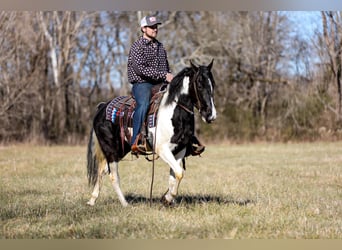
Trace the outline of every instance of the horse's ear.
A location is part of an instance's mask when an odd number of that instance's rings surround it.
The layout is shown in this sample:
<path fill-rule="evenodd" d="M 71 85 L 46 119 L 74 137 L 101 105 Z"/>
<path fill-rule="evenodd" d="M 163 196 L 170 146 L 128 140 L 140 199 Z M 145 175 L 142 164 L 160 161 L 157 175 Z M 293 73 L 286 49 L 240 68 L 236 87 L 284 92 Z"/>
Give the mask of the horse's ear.
<path fill-rule="evenodd" d="M 198 71 L 198 66 L 195 65 L 192 61 L 193 60 L 190 60 L 190 64 L 192 68 L 196 71 Z"/>
<path fill-rule="evenodd" d="M 212 59 L 212 61 L 210 63 L 207 67 L 209 70 L 210 72 L 211 70 L 213 65 L 214 59 Z"/>

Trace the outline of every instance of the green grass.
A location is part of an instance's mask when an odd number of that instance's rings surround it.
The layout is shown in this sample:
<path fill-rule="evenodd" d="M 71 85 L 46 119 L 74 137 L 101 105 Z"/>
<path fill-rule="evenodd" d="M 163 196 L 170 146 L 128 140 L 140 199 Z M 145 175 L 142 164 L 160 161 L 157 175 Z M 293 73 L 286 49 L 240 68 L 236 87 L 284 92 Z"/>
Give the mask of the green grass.
<path fill-rule="evenodd" d="M 86 169 L 86 147 L 13 145 L 0 147 L 0 211 L 1 225 L 0 238 L 67 238 L 164 239 L 232 238 L 291 239 L 299 238 L 304 239 L 342 239 L 342 142 L 320 143 L 278 144 L 208 145 L 202 157 L 190 157 L 187 161 L 187 170 L 180 187 L 176 206 L 172 208 L 165 208 L 159 203 L 159 199 L 167 188 L 169 169 L 161 160 L 156 161 L 152 208 L 149 202 L 149 191 L 151 179 L 151 164 L 144 159 L 134 160 L 127 156 L 120 164 L 121 187 L 131 206 L 127 208 L 122 208 L 112 188 L 108 177 L 105 177 L 101 195 L 94 207 L 86 206 L 92 190 L 87 186 Z"/>

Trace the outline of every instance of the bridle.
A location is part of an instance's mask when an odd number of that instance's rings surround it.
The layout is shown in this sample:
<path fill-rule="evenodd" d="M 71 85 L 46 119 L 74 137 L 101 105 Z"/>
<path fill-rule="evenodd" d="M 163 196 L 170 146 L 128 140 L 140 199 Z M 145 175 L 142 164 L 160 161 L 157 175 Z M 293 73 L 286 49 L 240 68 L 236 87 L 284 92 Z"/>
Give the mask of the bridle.
<path fill-rule="evenodd" d="M 195 101 L 193 105 L 199 110 L 200 113 L 202 107 L 200 99 L 198 92 L 198 84 L 197 80 L 200 74 L 200 69 L 198 69 L 192 78 L 192 82 L 191 80 L 194 89 L 195 97 Z M 178 101 L 174 101 L 178 106 L 184 110 L 192 115 L 195 113 L 189 108 L 182 104 Z"/>
<path fill-rule="evenodd" d="M 201 104 L 198 93 L 197 86 L 197 79 L 199 75 L 200 70 L 199 68 L 194 77 L 194 79 L 193 84 L 195 93 L 196 101 L 196 103 L 194 104 L 196 108 L 200 111 L 201 109 Z"/>
<path fill-rule="evenodd" d="M 195 94 L 196 101 L 194 105 L 200 112 L 201 109 L 201 105 L 198 93 L 197 86 L 197 79 L 199 75 L 199 71 L 201 70 L 198 70 L 195 74 L 193 78 L 193 83 Z M 194 112 L 182 104 L 177 101 L 175 101 L 178 106 L 184 110 L 192 115 L 194 115 Z"/>

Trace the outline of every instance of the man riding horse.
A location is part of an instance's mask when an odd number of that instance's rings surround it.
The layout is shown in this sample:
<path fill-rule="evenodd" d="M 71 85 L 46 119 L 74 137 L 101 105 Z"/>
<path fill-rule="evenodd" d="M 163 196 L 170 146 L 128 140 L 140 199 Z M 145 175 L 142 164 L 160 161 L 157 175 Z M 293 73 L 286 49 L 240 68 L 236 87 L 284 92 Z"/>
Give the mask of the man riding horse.
<path fill-rule="evenodd" d="M 134 155 L 147 153 L 145 145 L 142 141 L 144 138 L 143 132 L 145 129 L 144 124 L 149 107 L 151 98 L 151 90 L 154 85 L 162 83 L 171 83 L 173 76 L 170 70 L 166 51 L 162 43 L 156 39 L 158 32 L 158 26 L 162 23 L 154 16 L 146 16 L 140 20 L 140 27 L 143 34 L 138 40 L 133 43 L 130 49 L 127 68 L 128 78 L 129 81 L 132 85 L 132 94 L 136 102 L 136 105 L 133 117 L 133 135 L 131 139 L 131 151 Z M 193 138 L 189 154 L 198 155 L 202 153 L 205 148 L 194 135 Z"/>

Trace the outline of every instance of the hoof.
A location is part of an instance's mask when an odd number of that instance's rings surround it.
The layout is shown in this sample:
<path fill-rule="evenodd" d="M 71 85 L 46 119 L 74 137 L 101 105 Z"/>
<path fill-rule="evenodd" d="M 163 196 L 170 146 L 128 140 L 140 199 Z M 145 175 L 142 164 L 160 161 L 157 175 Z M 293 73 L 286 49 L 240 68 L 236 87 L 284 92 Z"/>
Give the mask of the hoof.
<path fill-rule="evenodd" d="M 86 204 L 90 206 L 94 206 L 95 204 L 95 202 L 90 201 L 89 200 Z"/>
<path fill-rule="evenodd" d="M 121 207 L 129 207 L 130 206 L 129 203 L 125 202 L 124 202 L 120 204 L 123 206 Z"/>
<path fill-rule="evenodd" d="M 175 205 L 175 200 L 173 199 L 170 201 L 167 200 L 165 196 L 166 195 L 162 196 L 161 200 L 160 200 L 164 207 L 174 207 Z"/>

